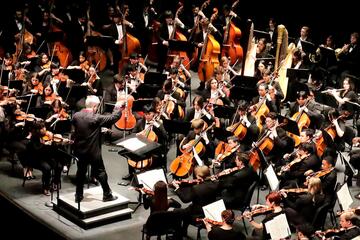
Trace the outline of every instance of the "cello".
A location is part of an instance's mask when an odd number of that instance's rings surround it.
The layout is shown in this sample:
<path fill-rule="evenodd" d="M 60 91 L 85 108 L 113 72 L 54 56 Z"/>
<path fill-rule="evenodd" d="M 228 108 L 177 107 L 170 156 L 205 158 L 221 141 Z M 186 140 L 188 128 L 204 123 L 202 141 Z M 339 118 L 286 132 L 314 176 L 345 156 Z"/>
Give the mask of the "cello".
<path fill-rule="evenodd" d="M 124 101 L 125 106 L 123 110 L 120 118 L 115 124 L 116 127 L 121 130 L 130 130 L 134 128 L 136 124 L 136 119 L 132 112 L 132 106 L 134 101 L 134 97 L 133 96 L 128 94 L 128 89 L 129 88 L 125 87 L 125 98 L 122 100 L 120 101 Z"/>
<path fill-rule="evenodd" d="M 139 40 L 133 36 L 131 34 L 127 33 L 126 26 L 133 26 L 132 24 L 125 19 L 128 14 L 128 9 L 126 9 L 124 13 L 122 13 L 119 8 L 118 10 L 122 16 L 122 25 L 123 35 L 122 44 L 121 42 L 119 46 L 119 50 L 121 53 L 121 59 L 119 62 L 118 69 L 119 67 L 119 72 L 121 72 L 125 64 L 129 62 L 130 54 L 136 52 L 136 53 L 140 53 L 141 47 Z"/>
<path fill-rule="evenodd" d="M 198 73 L 199 79 L 202 83 L 207 81 L 213 76 L 214 70 L 218 65 L 219 67 L 219 61 L 218 56 L 220 53 L 220 45 L 216 39 L 210 34 L 211 29 L 208 25 L 208 27 L 202 50 L 200 56 L 199 60 L 200 62 L 198 69 Z M 214 12 L 210 19 L 209 26 L 212 22 L 217 17 L 218 11 L 218 9 L 214 8 Z"/>
<path fill-rule="evenodd" d="M 230 57 L 230 64 L 232 65 L 236 63 L 237 62 L 241 62 L 243 57 L 243 50 L 241 46 L 240 45 L 240 38 L 242 34 L 240 29 L 237 27 L 235 25 L 232 21 L 233 15 L 232 15 L 226 25 L 223 42 L 222 46 L 223 46 L 221 53 L 221 56 L 225 56 Z M 231 12 L 234 9 L 239 2 L 239 0 L 238 0 L 233 3 L 233 4 L 231 8 Z"/>
<path fill-rule="evenodd" d="M 212 123 L 209 127 L 202 131 L 200 135 L 197 139 L 192 140 L 188 143 L 189 147 L 185 149 L 180 148 L 180 150 L 183 154 L 174 159 L 170 165 L 170 169 L 171 173 L 179 177 L 184 177 L 191 174 L 193 167 L 193 160 L 194 156 L 193 149 L 194 147 L 194 151 L 199 155 L 205 152 L 205 147 L 201 141 L 202 137 L 201 136 L 201 134 L 205 133 L 215 125 L 215 123 Z M 181 143 L 180 146 L 182 145 Z"/>
<path fill-rule="evenodd" d="M 309 100 L 302 108 L 299 112 L 297 112 L 290 118 L 293 120 L 297 123 L 299 130 L 301 133 L 303 128 L 308 128 L 311 122 L 309 117 L 304 111 L 304 110 L 310 102 Z M 300 143 L 300 137 L 292 133 L 288 133 L 289 136 L 294 139 L 295 143 L 295 146 L 298 146 Z"/>

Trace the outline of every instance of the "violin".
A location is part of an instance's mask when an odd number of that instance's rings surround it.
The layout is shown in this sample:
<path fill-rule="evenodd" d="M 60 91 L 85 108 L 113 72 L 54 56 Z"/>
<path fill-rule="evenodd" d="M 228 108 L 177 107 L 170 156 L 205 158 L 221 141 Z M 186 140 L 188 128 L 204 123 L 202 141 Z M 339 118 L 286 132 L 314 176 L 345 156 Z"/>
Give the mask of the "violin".
<path fill-rule="evenodd" d="M 283 189 L 279 190 L 282 192 L 289 193 L 307 193 L 308 191 L 308 189 L 306 188 L 291 188 L 289 189 Z"/>
<path fill-rule="evenodd" d="M 259 215 L 266 214 L 273 211 L 274 209 L 273 207 L 263 206 L 260 207 L 255 209 L 249 212 L 245 212 L 240 218 L 250 215 L 252 217 L 258 216 Z"/>
<path fill-rule="evenodd" d="M 226 169 L 216 174 L 211 176 L 211 178 L 210 176 L 211 180 L 215 180 L 223 176 L 226 176 L 236 171 L 238 171 L 244 168 L 244 166 L 239 167 L 237 166 L 238 167 L 234 167 L 232 168 Z"/>
<path fill-rule="evenodd" d="M 306 182 L 303 184 L 307 186 L 310 178 L 313 177 L 320 178 L 332 172 L 335 168 L 336 167 L 332 167 L 332 168 L 324 170 L 319 170 L 321 171 L 314 172 L 310 174 L 306 177 Z"/>
<path fill-rule="evenodd" d="M 82 71 L 83 70 L 85 72 L 87 72 L 89 70 L 90 66 L 90 64 L 88 60 L 83 61 L 85 62 L 80 63 L 80 65 L 79 65 Z"/>
<path fill-rule="evenodd" d="M 137 187 L 132 187 L 128 189 L 139 191 L 146 194 L 147 195 L 154 196 L 155 194 L 155 192 L 144 187 L 141 188 Z"/>
<path fill-rule="evenodd" d="M 301 162 L 302 161 L 306 158 L 310 156 L 310 154 L 307 154 L 303 155 L 294 159 L 294 160 L 282 167 L 281 166 L 281 170 L 276 174 L 279 176 L 283 174 L 283 172 L 288 171 L 290 170 L 292 166 L 296 164 Z"/>
<path fill-rule="evenodd" d="M 196 222 L 202 222 L 204 221 L 211 224 L 211 225 L 220 226 L 221 226 L 225 223 L 223 222 L 216 221 L 208 218 L 196 218 Z"/>
<path fill-rule="evenodd" d="M 315 234 L 316 235 L 320 237 L 325 237 L 327 239 L 333 236 L 341 235 L 346 232 L 346 229 L 345 228 L 342 228 L 338 229 L 330 229 L 323 231 L 316 231 Z"/>
<path fill-rule="evenodd" d="M 52 145 L 50 144 L 55 143 L 59 144 L 61 143 L 68 144 L 73 144 L 74 141 L 67 138 L 63 138 L 61 134 L 53 134 L 52 132 L 48 131 L 47 130 L 45 134 L 42 138 L 43 143 L 46 145 Z"/>
<path fill-rule="evenodd" d="M 346 212 L 353 212 L 355 215 L 360 216 L 360 207 L 356 207 L 358 208 L 352 208 L 342 211 L 337 212 L 337 216 L 339 216 Z"/>
<path fill-rule="evenodd" d="M 189 180 L 183 179 L 185 180 L 175 180 L 172 182 L 181 186 L 186 185 L 196 185 L 204 182 L 204 180 L 202 179 L 197 179 Z"/>
<path fill-rule="evenodd" d="M 34 114 L 26 114 L 26 113 L 22 111 L 18 111 L 16 114 L 16 117 L 15 117 L 17 121 L 27 121 L 32 122 L 37 119 Z"/>

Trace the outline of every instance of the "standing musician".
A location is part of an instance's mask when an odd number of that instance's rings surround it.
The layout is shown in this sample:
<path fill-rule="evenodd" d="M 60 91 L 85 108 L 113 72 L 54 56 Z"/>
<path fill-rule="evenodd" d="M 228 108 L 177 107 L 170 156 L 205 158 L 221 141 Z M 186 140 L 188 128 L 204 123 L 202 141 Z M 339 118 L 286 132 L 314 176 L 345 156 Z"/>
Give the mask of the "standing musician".
<path fill-rule="evenodd" d="M 226 169 L 219 173 L 214 176 L 224 176 L 219 179 L 219 186 L 221 190 L 221 196 L 224 201 L 225 205 L 228 209 L 235 208 L 244 207 L 240 204 L 242 204 L 249 188 L 254 181 L 258 180 L 258 177 L 256 173 L 253 168 L 248 165 L 249 159 L 248 154 L 236 152 L 235 162 L 237 171 L 232 172 L 227 175 L 224 174 L 228 171 L 232 169 L 230 168 Z"/>
<path fill-rule="evenodd" d="M 233 211 L 231 210 L 223 210 L 221 214 L 222 220 L 222 225 L 220 226 L 214 226 L 205 219 L 203 221 L 205 225 L 208 232 L 208 239 L 211 240 L 216 240 L 220 239 L 227 240 L 244 240 L 246 239 L 245 235 L 241 232 L 239 231 L 235 231 L 232 226 L 233 226 L 233 222 L 235 221 L 235 215 Z"/>
<path fill-rule="evenodd" d="M 121 117 L 121 112 L 115 107 L 115 112 L 111 115 L 102 115 L 96 113 L 100 103 L 100 101 L 98 97 L 91 95 L 86 98 L 85 105 L 86 108 L 74 114 L 72 121 L 75 128 L 74 137 L 74 154 L 79 159 L 78 164 L 78 168 L 76 176 L 77 183 L 76 190 L 75 201 L 80 202 L 84 198 L 83 193 L 83 186 L 86 174 L 88 164 L 91 164 L 93 171 L 94 169 L 95 176 L 100 183 L 103 190 L 103 201 L 109 201 L 116 200 L 117 196 L 113 196 L 109 185 L 107 175 L 101 154 L 100 127 L 106 124 L 113 123 Z"/>
<path fill-rule="evenodd" d="M 187 203 L 192 202 L 188 207 L 184 209 L 183 229 L 183 236 L 187 236 L 187 229 L 190 223 L 195 221 L 196 218 L 203 218 L 204 214 L 202 208 L 202 207 L 215 201 L 216 201 L 216 198 L 218 190 L 218 181 L 210 181 L 210 171 L 209 167 L 205 166 L 197 166 L 194 170 L 195 175 L 196 179 L 202 180 L 202 183 L 194 185 L 182 186 L 180 187 L 179 183 L 174 180 L 172 184 L 175 188 L 175 192 L 179 197 L 182 202 Z"/>

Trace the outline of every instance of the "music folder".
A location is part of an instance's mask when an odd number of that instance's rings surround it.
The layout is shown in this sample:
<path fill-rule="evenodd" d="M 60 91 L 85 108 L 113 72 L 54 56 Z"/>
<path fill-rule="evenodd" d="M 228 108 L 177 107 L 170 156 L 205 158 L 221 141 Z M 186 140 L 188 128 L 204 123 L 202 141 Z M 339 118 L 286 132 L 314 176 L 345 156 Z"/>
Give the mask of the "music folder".
<path fill-rule="evenodd" d="M 285 131 L 292 133 L 298 136 L 300 135 L 298 124 L 294 121 L 286 117 L 281 115 L 277 115 L 279 124 L 283 124 L 282 127 Z"/>
<path fill-rule="evenodd" d="M 97 46 L 103 48 L 107 48 L 113 45 L 115 41 L 115 39 L 111 36 L 87 36 L 86 38 L 86 42 L 87 46 Z"/>
<path fill-rule="evenodd" d="M 119 146 L 125 149 L 125 151 L 118 151 L 119 155 L 126 156 L 124 157 L 130 158 L 135 161 L 139 161 L 142 160 L 147 157 L 155 151 L 161 147 L 161 144 L 151 141 L 144 137 L 140 135 L 139 136 L 134 133 L 122 139 L 113 142 L 114 145 Z"/>
<path fill-rule="evenodd" d="M 169 49 L 175 51 L 185 51 L 187 52 L 192 46 L 190 42 L 186 41 L 172 40 L 168 40 L 169 44 Z"/>
<path fill-rule="evenodd" d="M 186 135 L 190 130 L 191 128 L 191 122 L 186 122 L 178 120 L 170 120 L 164 119 L 163 121 L 163 125 L 166 131 L 170 133 L 178 133 Z"/>
<path fill-rule="evenodd" d="M 315 44 L 314 44 L 311 42 L 300 40 L 301 42 L 302 49 L 305 53 L 309 54 L 310 53 L 314 53 L 316 52 L 316 48 Z"/>

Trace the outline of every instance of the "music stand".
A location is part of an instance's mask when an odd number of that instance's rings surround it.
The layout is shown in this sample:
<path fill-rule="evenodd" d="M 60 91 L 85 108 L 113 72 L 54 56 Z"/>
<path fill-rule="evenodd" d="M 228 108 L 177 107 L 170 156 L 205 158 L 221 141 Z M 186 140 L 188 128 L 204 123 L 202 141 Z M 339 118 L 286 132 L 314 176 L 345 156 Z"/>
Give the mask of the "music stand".
<path fill-rule="evenodd" d="M 66 96 L 65 101 L 69 106 L 70 109 L 75 109 L 76 107 L 76 102 L 83 98 L 84 98 L 87 96 L 87 92 L 88 90 L 87 86 L 75 85 L 73 85 L 73 86 L 69 88 L 66 88 L 65 87 L 63 96 Z"/>
<path fill-rule="evenodd" d="M 325 68 L 326 69 L 331 66 L 334 66 L 337 62 L 337 61 L 336 57 L 335 52 L 333 49 L 320 46 L 320 48 L 319 46 L 321 58 L 319 64 L 319 65 Z"/>
<path fill-rule="evenodd" d="M 338 108 L 338 104 L 335 98 L 332 96 L 328 94 L 319 92 L 314 92 L 315 100 L 318 104 L 319 103 L 323 105 L 323 108 L 322 112 L 326 111 L 324 106 L 328 106 L 329 108 L 333 108 L 337 109 Z"/>
<path fill-rule="evenodd" d="M 312 54 L 316 52 L 316 48 L 315 44 L 312 43 L 312 42 L 300 40 L 301 42 L 302 50 L 307 54 Z"/>
<path fill-rule="evenodd" d="M 220 117 L 218 118 L 231 119 L 233 117 L 236 112 L 236 109 L 234 107 L 219 105 L 214 105 L 214 112 L 215 116 Z"/>
<path fill-rule="evenodd" d="M 308 69 L 295 69 L 289 68 L 291 69 L 287 69 L 288 84 L 286 97 L 284 101 L 288 101 L 292 102 L 296 100 L 297 92 L 300 91 L 304 91 L 309 94 L 309 88 L 307 84 L 307 82 L 310 72 Z"/>
<path fill-rule="evenodd" d="M 186 122 L 178 120 L 170 120 L 164 119 L 163 121 L 163 125 L 166 131 L 170 133 L 177 133 L 186 135 L 190 130 L 191 128 L 191 122 Z"/>
<path fill-rule="evenodd" d="M 8 70 L 2 70 L 2 75 L 0 81 L 1 79 L 0 85 L 4 86 L 8 86 L 9 76 L 10 71 Z"/>
<path fill-rule="evenodd" d="M 80 69 L 61 69 L 60 71 L 64 74 L 68 76 L 71 81 L 72 79 L 75 83 L 80 84 L 84 82 L 86 77 L 84 71 Z"/>
<path fill-rule="evenodd" d="M 137 112 L 143 111 L 144 107 L 144 106 L 148 105 L 152 105 L 151 104 L 153 100 L 154 99 L 138 99 L 133 102 L 133 104 L 132 111 Z"/>
<path fill-rule="evenodd" d="M 136 91 L 138 96 L 141 96 L 143 98 L 152 98 L 156 97 L 156 96 L 158 92 L 162 87 L 161 85 L 151 84 L 141 84 L 137 87 Z M 147 75 L 146 73 L 145 77 Z"/>
<path fill-rule="evenodd" d="M 183 51 L 188 52 L 190 48 L 191 50 L 192 45 L 191 43 L 187 41 L 173 40 L 170 39 L 169 41 L 168 39 L 169 45 L 168 49 L 172 51 Z"/>
<path fill-rule="evenodd" d="M 167 78 L 167 75 L 159 72 L 153 72 L 149 71 L 145 74 L 144 79 L 144 83 L 152 85 L 151 84 L 155 85 L 162 86 L 164 82 Z"/>
<path fill-rule="evenodd" d="M 230 99 L 232 99 L 236 101 L 241 100 L 245 100 L 249 102 L 251 101 L 253 97 L 257 95 L 257 84 L 258 80 L 254 77 L 244 76 L 235 76 L 231 81 L 234 87 L 231 88 L 230 93 Z"/>
<path fill-rule="evenodd" d="M 25 64 L 24 67 L 27 70 L 31 72 L 33 71 L 39 60 L 39 58 L 37 57 L 33 57 L 28 59 L 25 61 L 30 61 L 30 63 L 29 64 Z"/>
<path fill-rule="evenodd" d="M 15 89 L 19 91 L 20 93 L 23 89 L 23 81 L 21 80 L 10 80 L 8 83 L 9 89 Z"/>
<path fill-rule="evenodd" d="M 35 115 L 36 117 L 44 119 L 48 119 L 47 118 L 49 114 L 52 110 L 51 106 L 48 104 L 44 104 L 43 106 L 39 107 L 30 108 L 29 111 L 29 113 L 31 113 Z"/>
<path fill-rule="evenodd" d="M 224 142 L 227 143 L 227 138 L 235 135 L 233 133 L 226 130 L 222 128 L 219 128 L 215 127 L 214 130 L 214 137 L 219 140 Z"/>
<path fill-rule="evenodd" d="M 290 119 L 286 117 L 281 115 L 277 115 L 278 120 L 279 124 L 285 124 L 281 127 L 286 131 L 299 136 L 300 134 L 299 130 L 298 125 L 295 121 Z"/>
<path fill-rule="evenodd" d="M 269 32 L 262 31 L 258 30 L 253 30 L 253 34 L 255 38 L 255 39 L 259 40 L 261 38 L 265 38 L 267 43 L 271 43 L 271 36 Z"/>

